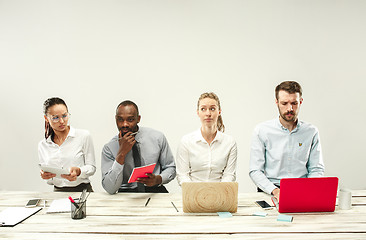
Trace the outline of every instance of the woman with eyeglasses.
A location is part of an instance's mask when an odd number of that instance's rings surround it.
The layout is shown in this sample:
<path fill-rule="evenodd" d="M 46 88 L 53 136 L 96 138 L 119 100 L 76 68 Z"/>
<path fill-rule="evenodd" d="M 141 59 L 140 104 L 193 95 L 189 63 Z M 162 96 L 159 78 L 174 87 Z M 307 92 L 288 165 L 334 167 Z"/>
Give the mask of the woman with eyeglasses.
<path fill-rule="evenodd" d="M 234 138 L 224 133 L 225 128 L 222 119 L 220 101 L 218 97 L 215 93 L 202 93 L 198 100 L 197 107 L 197 114 L 201 122 L 201 127 L 197 130 L 183 137 L 177 151 L 176 166 L 177 178 L 179 185 L 184 182 L 231 182 L 236 180 L 237 145 Z"/>
<path fill-rule="evenodd" d="M 41 170 L 41 178 L 47 180 L 47 184 L 54 185 L 54 191 L 79 192 L 85 189 L 91 193 L 93 190 L 89 178 L 96 172 L 94 149 L 92 139 L 88 131 L 74 128 L 69 125 L 70 114 L 66 104 L 63 100 L 57 97 L 47 99 L 44 103 L 45 137 L 38 145 L 38 150 L 40 165 L 56 168 L 68 169 L 69 174 L 56 175 L 55 173 L 47 172 Z"/>

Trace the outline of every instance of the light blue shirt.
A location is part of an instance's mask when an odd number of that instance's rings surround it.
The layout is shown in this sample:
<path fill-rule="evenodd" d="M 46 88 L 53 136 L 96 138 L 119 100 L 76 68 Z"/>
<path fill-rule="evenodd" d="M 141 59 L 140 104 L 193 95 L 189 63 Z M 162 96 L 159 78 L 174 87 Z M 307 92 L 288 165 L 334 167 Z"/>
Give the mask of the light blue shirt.
<path fill-rule="evenodd" d="M 324 175 L 324 166 L 318 129 L 314 126 L 308 123 L 298 120 L 297 126 L 291 132 L 280 123 L 279 118 L 264 122 L 256 126 L 253 134 L 251 147 L 250 160 L 250 167 L 249 174 L 254 183 L 265 192 L 269 194 L 277 187 L 273 184 L 279 185 L 282 178 L 295 178 L 320 177 Z"/>
<path fill-rule="evenodd" d="M 139 147 L 141 158 L 141 166 L 157 163 L 153 172 L 156 175 L 161 175 L 162 179 L 162 184 L 165 184 L 171 181 L 176 176 L 176 169 L 173 155 L 165 137 L 161 132 L 145 127 L 140 127 L 138 132 L 135 137 L 136 143 Z M 118 134 L 108 143 L 103 147 L 101 160 L 102 178 L 102 186 L 108 193 L 112 194 L 116 193 L 119 189 L 132 189 L 137 187 L 137 183 L 128 183 L 128 179 L 130 176 L 130 170 L 128 176 L 123 172 L 125 168 L 133 169 L 134 165 L 132 150 L 128 152 L 125 158 L 125 163 L 122 165 L 118 163 L 115 159 L 119 150 Z"/>

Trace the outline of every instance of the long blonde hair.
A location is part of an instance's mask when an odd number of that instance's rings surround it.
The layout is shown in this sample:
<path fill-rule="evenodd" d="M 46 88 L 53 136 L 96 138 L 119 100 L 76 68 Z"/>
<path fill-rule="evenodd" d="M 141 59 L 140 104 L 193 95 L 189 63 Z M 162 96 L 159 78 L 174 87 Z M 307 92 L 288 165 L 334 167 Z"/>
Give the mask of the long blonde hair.
<path fill-rule="evenodd" d="M 219 98 L 218 97 L 215 93 L 211 92 L 206 92 L 201 94 L 198 100 L 197 106 L 197 110 L 199 110 L 199 105 L 201 100 L 207 98 L 208 98 L 212 99 L 216 101 L 219 109 L 219 111 L 221 111 L 221 107 Z M 217 129 L 222 132 L 226 131 L 225 130 L 225 126 L 224 126 L 221 114 L 220 114 L 217 121 Z"/>

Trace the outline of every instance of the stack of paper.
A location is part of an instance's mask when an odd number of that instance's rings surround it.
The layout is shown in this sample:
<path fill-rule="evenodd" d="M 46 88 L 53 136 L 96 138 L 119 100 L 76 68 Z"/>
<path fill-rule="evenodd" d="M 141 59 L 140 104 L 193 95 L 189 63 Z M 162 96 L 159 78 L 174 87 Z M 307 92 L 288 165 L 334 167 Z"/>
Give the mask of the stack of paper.
<path fill-rule="evenodd" d="M 69 199 L 65 198 L 63 199 L 59 199 L 53 200 L 53 201 L 47 211 L 47 213 L 58 213 L 71 212 L 71 204 Z"/>

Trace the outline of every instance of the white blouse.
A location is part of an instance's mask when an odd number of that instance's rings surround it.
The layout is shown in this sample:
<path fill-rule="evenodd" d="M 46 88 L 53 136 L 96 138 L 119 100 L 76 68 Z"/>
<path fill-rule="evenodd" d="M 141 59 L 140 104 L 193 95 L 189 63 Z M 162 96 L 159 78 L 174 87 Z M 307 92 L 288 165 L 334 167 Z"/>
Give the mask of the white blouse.
<path fill-rule="evenodd" d="M 83 183 L 90 183 L 89 177 L 93 175 L 96 171 L 95 162 L 94 146 L 89 132 L 85 130 L 70 128 L 69 134 L 61 146 L 57 145 L 52 141 L 51 136 L 39 142 L 38 146 L 39 162 L 41 165 L 45 165 L 67 169 L 71 167 L 79 167 L 82 173 L 78 176 L 76 181 L 70 181 L 61 177 L 56 177 L 47 180 L 47 183 L 59 187 L 73 187 Z"/>
<path fill-rule="evenodd" d="M 177 179 L 180 186 L 182 182 L 205 182 L 209 181 L 220 182 L 230 182 L 236 180 L 236 172 L 237 148 L 235 140 L 230 136 L 218 131 L 214 139 L 211 144 L 208 144 L 201 134 L 201 130 L 200 129 L 192 133 L 185 135 L 182 139 L 177 152 L 176 163 Z"/>

